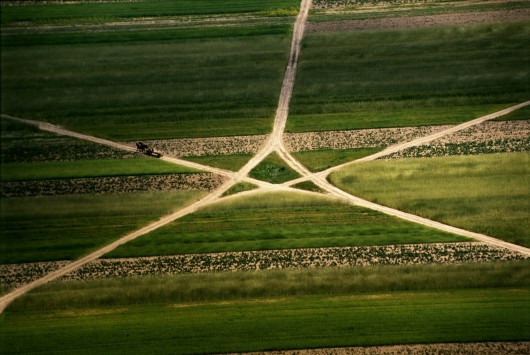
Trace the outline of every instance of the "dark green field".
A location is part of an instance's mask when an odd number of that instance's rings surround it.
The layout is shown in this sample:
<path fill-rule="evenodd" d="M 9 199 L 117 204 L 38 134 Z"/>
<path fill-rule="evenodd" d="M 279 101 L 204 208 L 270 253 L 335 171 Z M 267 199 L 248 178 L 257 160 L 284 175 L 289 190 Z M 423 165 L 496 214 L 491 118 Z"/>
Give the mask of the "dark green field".
<path fill-rule="evenodd" d="M 1 67 L 2 71 L 1 90 L 2 113 L 56 123 L 78 131 L 122 141 L 191 137 L 223 136 L 249 134 L 261 134 L 270 132 L 290 43 L 291 23 L 299 3 L 290 0 L 262 1 L 253 2 L 225 0 L 214 2 L 202 0 L 190 7 L 190 1 L 149 1 L 136 3 L 92 3 L 6 7 L 2 7 L 2 23 L 8 30 L 2 32 Z M 164 26 L 104 26 L 94 29 L 89 25 L 115 21 L 118 15 L 125 18 L 153 16 L 161 20 L 168 16 L 177 24 Z M 60 27 L 43 30 L 38 24 L 74 24 L 88 22 L 84 27 Z M 207 22 L 203 27 L 187 23 L 189 14 L 197 14 L 197 21 Z M 23 31 L 16 27 L 16 21 L 35 22 Z M 223 24 L 221 13 L 227 16 L 238 13 L 233 22 Z M 284 21 L 269 20 L 281 14 L 288 15 Z M 256 20 L 246 21 L 249 11 Z"/>
<path fill-rule="evenodd" d="M 0 263 L 14 263 L 76 259 L 91 251 L 101 247 L 126 234 L 142 227 L 175 210 L 196 200 L 206 193 L 197 191 L 166 191 L 103 195 L 80 195 L 21 198 L 4 198 L 0 200 L 1 212 L 0 249 Z"/>
<path fill-rule="evenodd" d="M 300 177 L 300 175 L 287 164 L 276 152 L 273 152 L 264 159 L 253 169 L 250 171 L 249 176 L 256 179 L 266 181 L 274 184 L 278 184 L 286 182 Z"/>
<path fill-rule="evenodd" d="M 250 13 L 260 13 L 273 15 L 277 12 L 281 14 L 283 10 L 288 10 L 299 6 L 298 1 L 288 0 L 255 0 L 251 1 L 237 0 L 180 0 L 176 1 L 170 0 L 149 0 L 136 2 L 84 3 L 66 4 L 53 4 L 26 6 L 3 7 L 1 14 L 1 25 L 7 25 L 21 21 L 36 24 L 47 23 L 64 24 L 94 23 L 115 21 L 119 19 L 150 17 L 233 14 Z"/>
<path fill-rule="evenodd" d="M 3 164 L 0 176 L 2 181 L 11 181 L 34 180 L 66 178 L 95 177 L 114 176 L 144 175 L 153 174 L 172 174 L 200 172 L 197 170 L 150 158 L 140 157 L 136 159 L 108 160 L 89 160 L 66 162 L 22 163 Z"/>
<path fill-rule="evenodd" d="M 395 161 L 378 161 L 345 167 L 330 176 L 330 181 L 346 191 L 369 200 L 431 219 L 498 238 L 524 246 L 530 246 L 530 222 L 528 218 L 530 190 L 529 180 L 530 156 L 524 153 L 495 154 L 476 156 L 408 159 Z"/>
<path fill-rule="evenodd" d="M 204 165 L 216 167 L 234 171 L 238 171 L 252 158 L 252 154 L 232 154 L 230 155 L 221 155 L 199 156 L 195 156 L 181 157 L 183 159 L 202 164 Z"/>
<path fill-rule="evenodd" d="M 305 38 L 287 129 L 291 132 L 393 127 L 460 123 L 527 100 L 530 96 L 529 78 L 530 74 L 530 50 L 527 45 L 530 29 L 529 22 L 482 25 L 450 26 L 429 28 L 331 33 L 309 33 Z"/>
<path fill-rule="evenodd" d="M 464 241 L 469 239 L 420 226 L 372 211 L 316 197 L 309 197 L 292 193 L 282 195 L 277 193 L 236 199 L 221 203 L 183 218 L 118 248 L 105 257 L 128 257 L 253 250 L 324 247 L 401 244 Z"/>
<path fill-rule="evenodd" d="M 305 166 L 309 171 L 316 172 L 325 170 L 331 167 L 352 161 L 370 155 L 374 154 L 383 149 L 375 147 L 373 148 L 339 149 L 314 150 L 291 153 L 295 158 Z"/>

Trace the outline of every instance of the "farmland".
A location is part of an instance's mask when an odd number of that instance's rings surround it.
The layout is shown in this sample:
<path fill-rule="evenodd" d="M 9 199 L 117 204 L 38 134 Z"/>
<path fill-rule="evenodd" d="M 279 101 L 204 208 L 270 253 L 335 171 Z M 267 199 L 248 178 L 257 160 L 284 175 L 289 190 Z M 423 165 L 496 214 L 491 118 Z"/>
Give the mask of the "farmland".
<path fill-rule="evenodd" d="M 519 0 L 480 1 L 250 0 L 148 0 L 20 2 L 1 2 L 0 288 L 0 353 L 243 353 L 257 351 L 276 354 L 349 352 L 351 346 L 362 352 L 530 353 L 530 271 L 528 163 L 530 151 L 529 35 L 530 4 Z M 160 160 L 134 150 L 138 140 L 163 154 Z"/>

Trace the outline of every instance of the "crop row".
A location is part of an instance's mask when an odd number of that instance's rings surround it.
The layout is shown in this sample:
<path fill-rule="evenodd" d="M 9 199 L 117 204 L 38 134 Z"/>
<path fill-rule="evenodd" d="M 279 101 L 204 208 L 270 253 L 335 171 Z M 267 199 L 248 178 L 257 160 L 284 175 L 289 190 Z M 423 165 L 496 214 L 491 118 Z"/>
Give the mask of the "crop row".
<path fill-rule="evenodd" d="M 70 262 L 68 261 L 55 261 L 53 262 L 41 262 L 17 264 L 0 264 L 0 284 L 2 287 L 13 288 L 26 284 L 39 278 L 49 273 L 65 266 Z"/>
<path fill-rule="evenodd" d="M 207 272 L 265 270 L 276 269 L 388 265 L 475 262 L 521 260 L 527 257 L 514 252 L 480 243 L 440 243 L 421 245 L 399 245 L 360 247 L 299 249 L 220 253 L 162 256 L 138 258 L 104 259 L 97 260 L 61 278 L 63 280 L 71 280 L 163 274 L 196 273 Z"/>
<path fill-rule="evenodd" d="M 120 193 L 142 191 L 156 191 L 187 190 L 191 189 L 195 190 L 210 191 L 221 185 L 224 179 L 220 176 L 209 173 L 197 173 L 193 174 L 144 175 L 134 176 L 123 176 L 88 178 L 60 179 L 48 180 L 26 181 L 15 181 L 3 182 L 0 186 L 0 197 L 39 196 L 65 195 L 78 194 L 97 194 Z"/>
<path fill-rule="evenodd" d="M 346 149 L 372 147 L 383 147 L 412 140 L 416 138 L 439 132 L 451 126 L 421 126 L 419 127 L 410 127 L 354 130 L 314 132 L 300 133 L 289 133 L 285 135 L 285 143 L 288 150 L 295 152 L 311 150 L 330 149 Z"/>
<path fill-rule="evenodd" d="M 422 145 L 406 149 L 385 157 L 383 158 L 387 159 L 413 158 L 424 157 L 436 157 L 456 155 L 472 155 L 498 153 L 530 152 L 530 138 L 524 139 L 506 139 L 484 142 L 447 143 L 427 145 Z"/>
<path fill-rule="evenodd" d="M 148 145 L 156 147 L 156 149 L 167 155 L 178 157 L 187 156 L 222 155 L 256 153 L 264 143 L 268 136 L 266 135 L 253 135 L 249 136 L 216 137 L 206 138 L 198 138 L 192 139 L 186 138 L 182 139 L 160 140 L 151 140 L 146 142 Z"/>

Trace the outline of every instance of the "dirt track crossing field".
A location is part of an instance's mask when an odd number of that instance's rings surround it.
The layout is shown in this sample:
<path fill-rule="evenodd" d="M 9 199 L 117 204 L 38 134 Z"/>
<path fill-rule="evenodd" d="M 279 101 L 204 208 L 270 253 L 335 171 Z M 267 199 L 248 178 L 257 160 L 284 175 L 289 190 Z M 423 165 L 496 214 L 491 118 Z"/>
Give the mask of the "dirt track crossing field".
<path fill-rule="evenodd" d="M 0 300 L 0 312 L 2 312 L 12 300 L 34 288 L 72 272 L 97 259 L 121 245 L 217 201 L 225 191 L 235 184 L 241 181 L 251 182 L 262 189 L 256 190 L 282 191 L 289 190 L 288 186 L 303 180 L 311 181 L 331 195 L 347 201 L 352 204 L 372 209 L 410 221 L 441 230 L 470 237 L 495 246 L 508 249 L 526 255 L 530 255 L 530 249 L 508 243 L 486 236 L 466 231 L 366 201 L 350 195 L 327 182 L 326 177 L 330 172 L 341 167 L 336 167 L 317 174 L 312 174 L 290 154 L 283 142 L 283 136 L 288 114 L 290 101 L 295 80 L 298 59 L 311 1 L 303 0 L 294 27 L 289 59 L 281 89 L 280 96 L 275 118 L 273 131 L 257 154 L 237 173 L 189 162 L 177 158 L 161 157 L 166 161 L 224 176 L 227 180 L 213 192 L 201 200 L 154 223 L 132 233 L 116 241 L 37 280 L 21 287 L 4 296 Z M 273 151 L 277 152 L 291 167 L 304 177 L 285 185 L 275 185 L 249 178 L 248 173 Z M 432 134 L 390 147 L 381 152 L 354 162 L 359 163 L 376 159 L 421 144 L 426 143 L 506 114 L 530 104 L 530 100 L 498 112 Z M 131 152 L 135 149 L 127 145 L 89 136 L 66 130 L 54 125 L 2 115 L 3 118 L 14 119 L 35 125 L 44 130 L 81 139 L 86 140 Z"/>

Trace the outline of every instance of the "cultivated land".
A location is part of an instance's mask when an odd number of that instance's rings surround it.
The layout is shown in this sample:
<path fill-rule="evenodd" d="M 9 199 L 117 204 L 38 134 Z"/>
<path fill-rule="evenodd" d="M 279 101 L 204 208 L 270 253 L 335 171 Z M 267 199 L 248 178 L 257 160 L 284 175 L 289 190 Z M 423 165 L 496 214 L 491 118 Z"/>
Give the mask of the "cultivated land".
<path fill-rule="evenodd" d="M 530 352 L 529 249 L 485 236 L 493 236 L 527 246 L 529 109 L 517 104 L 528 100 L 528 2 L 506 0 L 492 1 L 367 2 L 362 0 L 315 0 L 308 19 L 309 1 L 178 1 L 48 3 L 6 7 L 2 1 L 2 113 L 52 122 L 70 129 L 14 120 L 2 115 L 1 178 L 2 263 L 0 267 L 1 353 L 28 352 L 144 353 L 148 352 L 207 353 L 329 348 L 328 352 L 351 351 L 333 348 L 359 346 L 363 352 L 386 351 L 365 346 L 414 344 L 396 351 L 449 351 Z M 453 128 L 457 124 L 511 106 L 518 110 L 488 122 Z M 164 152 L 160 160 L 142 157 L 131 148 L 139 139 Z M 362 197 L 450 224 L 487 234 L 474 234 L 359 199 L 357 191 Z M 72 131 L 86 132 L 112 141 L 79 135 Z M 360 158 L 356 165 L 333 167 Z M 438 139 L 423 139 L 440 131 Z"/>

